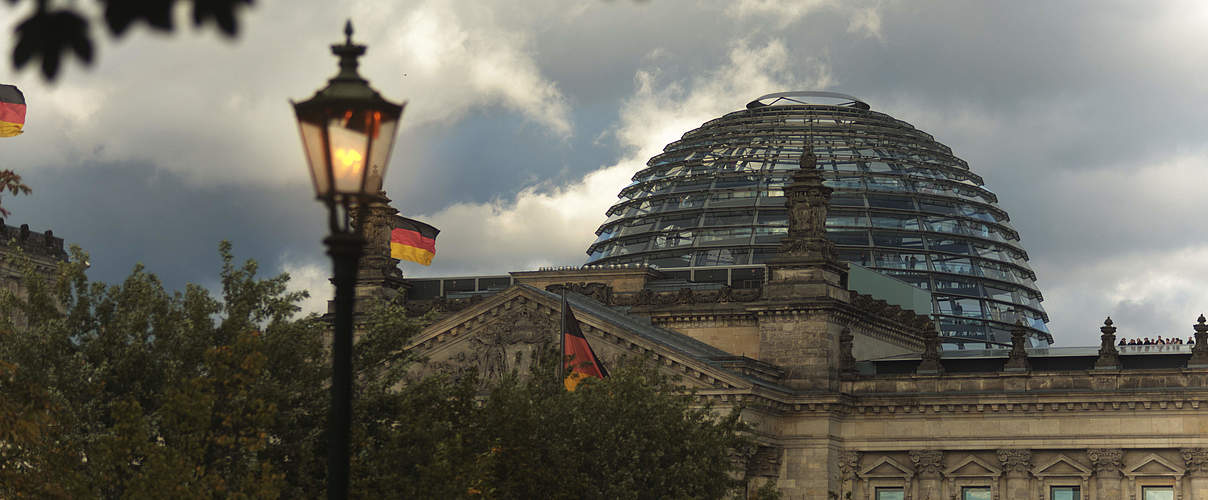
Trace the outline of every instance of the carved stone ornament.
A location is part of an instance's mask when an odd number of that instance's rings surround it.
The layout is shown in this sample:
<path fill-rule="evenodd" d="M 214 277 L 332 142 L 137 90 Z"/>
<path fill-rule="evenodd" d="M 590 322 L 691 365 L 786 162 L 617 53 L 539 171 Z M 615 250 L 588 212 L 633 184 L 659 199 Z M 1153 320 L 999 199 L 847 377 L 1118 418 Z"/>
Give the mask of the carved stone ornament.
<path fill-rule="evenodd" d="M 1096 362 L 1095 361 L 1094 369 L 1119 369 L 1121 365 L 1118 350 L 1116 346 L 1116 338 L 1115 333 L 1117 330 L 1113 325 L 1111 318 L 1107 317 L 1101 330 L 1101 344 Z"/>
<path fill-rule="evenodd" d="M 731 302 L 749 302 L 759 299 L 759 289 L 734 289 L 727 286 L 716 290 L 695 290 L 688 288 L 683 288 L 677 291 L 665 292 L 655 292 L 646 288 L 638 292 L 610 294 L 609 305 L 622 306 L 661 305 L 686 305 Z"/>
<path fill-rule="evenodd" d="M 1208 475 L 1208 448 L 1188 448 L 1180 450 L 1185 463 L 1186 468 L 1189 473 L 1193 473 L 1200 476 Z"/>
<path fill-rule="evenodd" d="M 807 142 L 799 164 L 799 169 L 793 173 L 790 183 L 785 187 L 785 191 L 789 230 L 778 250 L 778 257 L 793 257 L 825 260 L 831 262 L 837 259 L 835 247 L 825 236 L 825 226 L 832 189 L 824 185 L 821 174 L 817 169 L 815 156 L 812 151 L 812 143 Z"/>
<path fill-rule="evenodd" d="M 475 295 L 468 297 L 451 299 L 444 297 L 438 297 L 434 299 L 421 301 L 417 300 L 409 300 L 406 304 L 408 315 L 417 316 L 425 314 L 434 311 L 438 313 L 457 312 L 483 301 L 485 297 L 481 295 Z"/>
<path fill-rule="evenodd" d="M 484 385 L 498 380 L 506 374 L 512 372 L 525 373 L 540 356 L 553 344 L 558 327 L 554 319 L 526 308 L 519 308 L 491 320 L 489 324 L 470 339 L 471 348 L 466 360 L 477 368 Z"/>
<path fill-rule="evenodd" d="M 842 479 L 855 479 L 858 470 L 860 453 L 854 450 L 843 450 L 839 452 L 838 463 L 840 474 Z"/>
<path fill-rule="evenodd" d="M 748 462 L 747 467 L 747 477 L 778 477 L 783 453 L 782 448 L 773 446 L 759 446 Z"/>
<path fill-rule="evenodd" d="M 923 474 L 934 475 L 939 474 L 943 469 L 943 452 L 939 450 L 913 450 L 908 453 L 914 467 L 916 474 L 923 475 Z"/>
<path fill-rule="evenodd" d="M 578 283 L 552 284 L 547 286 L 546 290 L 553 293 L 560 293 L 563 289 L 583 295 L 587 296 L 603 304 L 610 304 L 612 301 L 613 291 L 611 287 L 603 283 L 593 282 L 590 283 L 580 282 Z"/>
<path fill-rule="evenodd" d="M 1026 474 L 1032 469 L 1032 454 L 1031 450 L 1025 449 L 1001 449 L 996 452 L 1003 470 L 1010 473 L 1021 474 Z"/>
<path fill-rule="evenodd" d="M 1097 473 L 1102 473 L 1119 472 L 1123 465 L 1122 464 L 1123 451 L 1120 449 L 1087 449 L 1087 455 L 1094 468 Z"/>

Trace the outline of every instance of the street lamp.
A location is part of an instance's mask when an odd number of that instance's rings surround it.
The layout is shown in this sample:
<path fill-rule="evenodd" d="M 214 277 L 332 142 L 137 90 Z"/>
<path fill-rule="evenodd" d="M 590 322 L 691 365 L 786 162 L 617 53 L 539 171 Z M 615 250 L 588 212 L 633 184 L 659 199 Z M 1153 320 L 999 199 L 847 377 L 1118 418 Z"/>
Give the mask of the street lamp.
<path fill-rule="evenodd" d="M 352 333 L 357 267 L 365 241 L 361 233 L 363 224 L 352 224 L 351 219 L 370 202 L 380 198 L 384 176 L 403 106 L 386 101 L 357 73 L 358 59 L 365 51 L 365 46 L 351 43 L 352 29 L 350 20 L 345 27 L 346 43 L 332 46 L 332 51 L 339 59 L 340 72 L 312 97 L 304 102 L 292 102 L 298 119 L 304 151 L 308 160 L 317 198 L 328 206 L 330 234 L 324 241 L 333 260 L 333 281 L 336 287 L 332 347 L 333 360 L 332 403 L 329 424 L 328 481 L 328 499 L 347 499 L 349 480 L 349 435 L 351 408 L 352 371 Z"/>

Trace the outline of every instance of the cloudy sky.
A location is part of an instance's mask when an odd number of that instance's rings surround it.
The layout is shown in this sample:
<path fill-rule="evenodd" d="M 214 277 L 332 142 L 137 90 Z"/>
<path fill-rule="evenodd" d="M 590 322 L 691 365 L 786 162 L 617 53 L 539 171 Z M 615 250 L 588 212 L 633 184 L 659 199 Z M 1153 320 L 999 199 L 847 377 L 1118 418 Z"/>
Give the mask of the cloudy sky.
<path fill-rule="evenodd" d="M 289 99 L 306 99 L 336 71 L 327 45 L 340 41 L 344 18 L 352 17 L 358 42 L 370 45 L 361 70 L 386 97 L 409 101 L 386 187 L 397 209 L 443 228 L 432 267 L 404 266 L 407 276 L 493 273 L 581 263 L 608 206 L 644 161 L 682 133 L 768 92 L 819 88 L 848 93 L 935 136 L 980 173 L 1014 221 L 1030 254 L 1058 345 L 1094 345 L 1104 316 L 1110 313 L 1124 335 L 1189 335 L 1196 315 L 1208 309 L 1208 195 L 1208 29 L 1208 5 L 1201 2 L 946 2 L 787 0 L 687 1 L 307 1 L 260 0 L 242 16 L 242 31 L 235 41 L 188 28 L 187 12 L 179 12 L 180 32 L 166 37 L 140 27 L 116 41 L 97 30 L 99 62 L 89 69 L 70 63 L 56 84 L 46 84 L 34 70 L 10 70 L 11 37 L 0 37 L 0 81 L 22 87 L 30 109 L 24 136 L 0 140 L 0 168 L 15 168 L 35 190 L 32 196 L 0 199 L 14 213 L 7 222 L 54 232 L 91 253 L 93 279 L 119 281 L 140 261 L 176 289 L 188 281 L 215 287 L 220 239 L 232 240 L 238 258 L 255 258 L 269 272 L 288 271 L 316 296 L 308 306 L 317 310 L 328 295 L 324 209 L 313 198 Z M 0 28 L 10 32 L 32 2 L 0 6 Z"/>

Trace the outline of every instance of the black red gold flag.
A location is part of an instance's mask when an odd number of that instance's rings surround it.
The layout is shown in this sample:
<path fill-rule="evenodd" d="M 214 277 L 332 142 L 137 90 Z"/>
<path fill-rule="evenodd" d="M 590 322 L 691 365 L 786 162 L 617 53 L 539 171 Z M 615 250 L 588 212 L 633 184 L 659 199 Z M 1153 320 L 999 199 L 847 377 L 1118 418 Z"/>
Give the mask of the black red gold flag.
<path fill-rule="evenodd" d="M 431 225 L 412 219 L 399 216 L 395 216 L 392 223 L 391 240 L 390 246 L 391 250 L 391 257 L 396 259 L 412 261 L 426 266 L 430 264 L 435 254 L 435 239 L 440 231 Z"/>
<path fill-rule="evenodd" d="M 607 372 L 603 365 L 592 349 L 582 332 L 579 324 L 572 311 L 564 302 L 563 311 L 563 332 L 564 386 L 569 391 L 575 391 L 582 380 L 589 377 L 604 378 L 608 376 Z"/>
<path fill-rule="evenodd" d="M 12 137 L 21 134 L 26 114 L 26 103 L 23 93 L 15 86 L 7 84 L 0 84 L 0 137 Z"/>

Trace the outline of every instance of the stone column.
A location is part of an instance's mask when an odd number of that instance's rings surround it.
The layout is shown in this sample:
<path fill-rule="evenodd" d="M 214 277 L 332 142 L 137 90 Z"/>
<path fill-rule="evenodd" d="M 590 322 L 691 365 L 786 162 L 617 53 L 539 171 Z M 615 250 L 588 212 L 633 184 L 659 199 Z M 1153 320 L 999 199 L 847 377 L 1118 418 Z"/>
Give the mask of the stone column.
<path fill-rule="evenodd" d="M 1188 500 L 1208 500 L 1208 448 L 1194 448 L 1192 449 L 1182 449 L 1181 452 L 1185 463 L 1188 480 L 1187 492 L 1190 495 L 1183 497 Z"/>
<path fill-rule="evenodd" d="M 909 498 L 913 500 L 941 500 L 942 482 L 941 474 L 944 468 L 943 452 L 939 450 L 913 450 L 908 453 L 915 470 L 916 483 L 913 493 Z"/>
<path fill-rule="evenodd" d="M 1095 470 L 1095 498 L 1106 499 L 1123 499 L 1125 492 L 1122 487 L 1122 476 L 1121 472 L 1123 451 L 1119 449 L 1087 449 L 1087 455 Z"/>
<path fill-rule="evenodd" d="M 1029 500 L 1030 484 L 1031 486 L 1030 473 L 1032 466 L 1032 451 L 1025 449 L 999 449 L 997 453 L 1005 478 L 1004 491 L 999 495 L 1000 500 Z"/>

